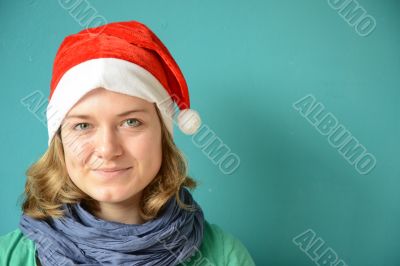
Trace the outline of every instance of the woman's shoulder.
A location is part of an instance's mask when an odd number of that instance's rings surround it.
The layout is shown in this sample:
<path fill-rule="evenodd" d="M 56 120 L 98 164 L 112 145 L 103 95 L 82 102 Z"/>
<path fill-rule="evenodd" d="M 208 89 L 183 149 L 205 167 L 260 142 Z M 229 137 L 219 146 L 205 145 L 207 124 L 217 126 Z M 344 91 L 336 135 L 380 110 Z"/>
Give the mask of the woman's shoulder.
<path fill-rule="evenodd" d="M 35 247 L 34 243 L 25 236 L 18 228 L 4 235 L 0 236 L 0 265 L 20 265 L 35 266 Z"/>
<path fill-rule="evenodd" d="M 209 266 L 214 265 L 218 266 L 222 265 L 234 265 L 253 266 L 255 264 L 250 254 L 247 249 L 240 240 L 230 233 L 226 232 L 218 225 L 210 223 L 205 220 L 204 225 L 204 234 L 202 243 L 196 255 L 190 259 L 190 263 L 182 264 L 187 266 L 194 265 L 205 265 Z"/>

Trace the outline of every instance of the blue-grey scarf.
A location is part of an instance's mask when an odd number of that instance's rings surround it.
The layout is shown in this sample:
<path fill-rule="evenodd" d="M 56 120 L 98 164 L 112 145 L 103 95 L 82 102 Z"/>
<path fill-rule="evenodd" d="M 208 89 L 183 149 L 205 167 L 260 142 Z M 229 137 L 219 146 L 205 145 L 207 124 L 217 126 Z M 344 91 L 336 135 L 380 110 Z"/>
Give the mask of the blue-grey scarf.
<path fill-rule="evenodd" d="M 65 265 L 169 265 L 176 265 L 183 262 L 196 253 L 200 246 L 203 238 L 203 228 L 204 218 L 202 209 L 196 202 L 186 188 L 182 188 L 180 192 L 181 200 L 196 207 L 196 211 L 188 211 L 180 208 L 174 196 L 170 199 L 160 217 L 149 221 L 143 224 L 133 225 L 107 221 L 97 218 L 84 209 L 80 203 L 64 205 L 65 214 L 63 218 L 56 219 L 36 220 L 22 214 L 19 226 L 21 230 L 27 237 L 35 242 L 38 257 L 44 266 Z"/>

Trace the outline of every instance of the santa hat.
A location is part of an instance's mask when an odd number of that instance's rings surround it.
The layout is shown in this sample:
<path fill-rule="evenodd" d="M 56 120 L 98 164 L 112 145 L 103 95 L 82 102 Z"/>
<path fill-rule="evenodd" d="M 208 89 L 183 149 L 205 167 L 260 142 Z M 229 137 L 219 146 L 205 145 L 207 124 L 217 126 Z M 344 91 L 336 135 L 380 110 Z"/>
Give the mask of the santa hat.
<path fill-rule="evenodd" d="M 47 109 L 47 121 L 49 138 L 48 142 L 49 146 L 67 113 L 85 94 L 94 89 L 101 87 L 108 90 L 138 97 L 157 104 L 167 129 L 173 136 L 174 108 L 175 103 L 180 111 L 177 118 L 178 125 L 182 132 L 189 135 L 196 133 L 201 123 L 198 113 L 190 108 L 188 87 L 184 77 L 179 67 L 168 50 L 156 35 L 145 24 L 135 21 L 115 22 L 94 28 L 86 29 L 78 33 L 66 37 L 59 48 L 55 58 L 50 89 L 49 103 Z"/>

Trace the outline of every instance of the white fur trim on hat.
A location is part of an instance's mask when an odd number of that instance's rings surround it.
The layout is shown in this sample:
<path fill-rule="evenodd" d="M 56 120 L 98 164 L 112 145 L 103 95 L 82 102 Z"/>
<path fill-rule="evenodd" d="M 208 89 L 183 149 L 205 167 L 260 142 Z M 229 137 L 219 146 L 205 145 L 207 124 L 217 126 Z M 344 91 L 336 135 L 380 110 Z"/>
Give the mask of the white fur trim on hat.
<path fill-rule="evenodd" d="M 47 144 L 50 145 L 51 141 L 62 122 L 65 116 L 74 105 L 87 93 L 92 90 L 101 87 L 116 92 L 138 97 L 157 104 L 160 110 L 165 124 L 172 136 L 173 134 L 173 103 L 171 98 L 160 82 L 148 71 L 142 67 L 133 63 L 121 59 L 111 58 L 101 58 L 86 61 L 75 66 L 68 70 L 61 78 L 49 102 L 47 109 L 47 122 L 49 139 Z"/>

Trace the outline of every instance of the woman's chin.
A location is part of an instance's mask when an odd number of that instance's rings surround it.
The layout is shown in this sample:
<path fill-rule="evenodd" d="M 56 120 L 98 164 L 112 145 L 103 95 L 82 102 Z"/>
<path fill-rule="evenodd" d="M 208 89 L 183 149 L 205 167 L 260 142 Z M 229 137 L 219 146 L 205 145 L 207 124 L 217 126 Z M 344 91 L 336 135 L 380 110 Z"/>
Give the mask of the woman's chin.
<path fill-rule="evenodd" d="M 137 193 L 136 191 L 126 191 L 126 188 L 117 189 L 107 188 L 105 189 L 97 190 L 96 192 L 92 193 L 90 193 L 92 198 L 99 202 L 108 203 L 121 203 L 133 198 Z"/>

